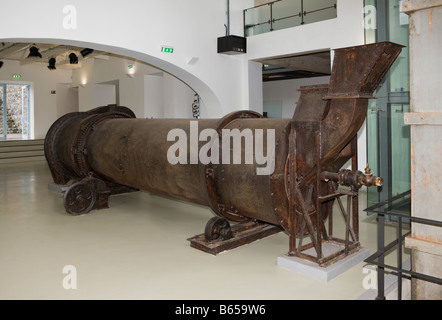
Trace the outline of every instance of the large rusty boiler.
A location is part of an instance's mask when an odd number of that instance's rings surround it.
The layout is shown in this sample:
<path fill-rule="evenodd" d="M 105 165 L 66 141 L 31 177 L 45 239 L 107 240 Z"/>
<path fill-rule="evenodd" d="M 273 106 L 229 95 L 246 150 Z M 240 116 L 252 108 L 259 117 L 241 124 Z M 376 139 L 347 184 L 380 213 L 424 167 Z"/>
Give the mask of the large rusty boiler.
<path fill-rule="evenodd" d="M 67 212 L 76 215 L 108 207 L 108 197 L 113 194 L 141 190 L 210 207 L 215 215 L 207 224 L 204 233 L 189 239 L 192 246 L 213 254 L 241 245 L 283 230 L 289 235 L 289 254 L 326 266 L 360 249 L 358 223 L 358 191 L 361 186 L 381 186 L 382 178 L 372 176 L 368 165 L 364 172 L 357 171 L 357 153 L 356 136 L 366 117 L 368 101 L 398 55 L 402 46 L 386 42 L 335 50 L 330 84 L 300 87 L 301 95 L 292 119 L 268 119 L 253 111 L 239 111 L 231 113 L 220 119 L 136 119 L 132 111 L 126 107 L 111 105 L 84 112 L 69 113 L 57 120 L 48 131 L 45 141 L 45 154 L 55 183 L 68 186 L 64 196 L 64 205 Z M 203 148 L 209 149 L 206 155 L 213 156 L 216 149 L 222 156 L 225 146 L 234 147 L 234 143 L 222 143 L 231 138 L 224 133 L 236 130 L 241 133 L 252 132 L 252 138 L 263 142 L 261 153 L 272 160 L 268 174 L 257 174 L 264 164 L 255 160 L 237 164 L 224 161 L 198 161 L 194 156 Z M 183 162 L 172 163 L 168 157 L 177 140 L 168 139 L 168 135 L 176 129 L 186 137 L 196 134 L 199 138 L 196 143 L 190 139 L 186 140 L 185 149 L 191 152 Z M 336 200 L 346 226 L 345 238 L 334 238 L 332 210 Z M 339 245 L 342 249 L 328 256 L 323 255 L 322 245 L 325 241 Z M 352 169 L 341 169 L 350 159 L 352 164 Z M 242 160 L 248 156 L 246 150 L 241 150 Z M 306 250 L 312 248 L 317 254 L 307 254 Z M 347 197 L 346 209 L 340 198 Z M 208 132 L 214 132 L 212 136 L 201 137 Z"/>

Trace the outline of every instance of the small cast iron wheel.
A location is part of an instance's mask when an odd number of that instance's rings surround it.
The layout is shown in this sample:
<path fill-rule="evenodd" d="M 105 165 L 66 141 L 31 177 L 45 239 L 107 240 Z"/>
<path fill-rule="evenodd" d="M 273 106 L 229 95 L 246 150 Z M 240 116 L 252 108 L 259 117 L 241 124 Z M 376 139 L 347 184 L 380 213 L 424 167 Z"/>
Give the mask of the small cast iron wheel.
<path fill-rule="evenodd" d="M 67 212 L 73 215 L 77 215 L 86 214 L 90 212 L 94 208 L 97 198 L 97 194 L 93 186 L 85 181 L 81 181 L 76 183 L 75 183 L 65 192 L 64 197 L 64 205 Z"/>
<path fill-rule="evenodd" d="M 205 230 L 205 237 L 206 241 L 213 241 L 220 238 L 220 239 L 225 240 L 232 238 L 233 236 L 230 225 L 227 219 L 219 217 L 215 217 L 211 218 L 206 225 Z"/>

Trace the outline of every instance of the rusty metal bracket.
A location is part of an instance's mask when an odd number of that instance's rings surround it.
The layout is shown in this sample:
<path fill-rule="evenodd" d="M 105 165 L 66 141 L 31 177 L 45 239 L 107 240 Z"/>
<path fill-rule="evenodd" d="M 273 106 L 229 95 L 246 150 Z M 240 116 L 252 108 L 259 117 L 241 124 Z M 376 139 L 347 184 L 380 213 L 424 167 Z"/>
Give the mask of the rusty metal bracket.
<path fill-rule="evenodd" d="M 108 198 L 111 192 L 107 187 L 104 181 L 89 176 L 89 177 L 83 179 L 74 183 L 65 191 L 63 199 L 64 199 L 64 206 L 67 212 L 73 215 L 80 215 L 89 213 L 92 209 L 99 209 L 108 208 Z"/>
<path fill-rule="evenodd" d="M 224 251 L 233 249 L 238 247 L 280 232 L 282 231 L 282 227 L 275 226 L 270 224 L 253 221 L 249 221 L 241 223 L 236 223 L 227 229 L 232 233 L 227 237 L 217 237 L 214 239 L 207 239 L 206 236 L 207 230 L 205 233 L 197 235 L 187 239 L 190 243 L 191 247 L 211 254 L 216 255 Z M 212 226 L 209 219 L 208 226 Z"/>
<path fill-rule="evenodd" d="M 124 112 L 116 111 L 111 111 L 91 115 L 83 120 L 80 125 L 79 129 L 75 135 L 72 151 L 73 163 L 76 165 L 74 169 L 78 176 L 85 177 L 89 175 L 92 170 L 88 165 L 87 156 L 87 146 L 88 137 L 90 134 L 99 123 L 108 119 L 121 118 L 130 118 L 130 115 Z"/>
<path fill-rule="evenodd" d="M 205 165 L 205 178 L 206 188 L 210 201 L 210 206 L 212 210 L 217 216 L 226 218 L 229 220 L 237 222 L 243 222 L 249 220 L 249 218 L 243 216 L 235 210 L 231 208 L 226 208 L 223 203 L 223 201 L 220 197 L 217 191 L 217 184 L 221 182 L 217 178 L 217 165 L 215 164 L 209 163 Z M 225 116 L 218 121 L 216 130 L 218 134 L 222 140 L 222 129 L 228 125 L 228 124 L 237 119 L 256 118 L 262 118 L 262 115 L 256 112 L 247 110 L 243 110 L 230 113 Z"/>
<path fill-rule="evenodd" d="M 51 126 L 46 135 L 44 145 L 45 157 L 47 161 L 53 178 L 55 183 L 60 184 L 64 184 L 68 183 L 72 175 L 72 171 L 67 168 L 60 160 L 57 152 L 57 148 L 60 135 L 59 133 L 63 131 L 63 130 L 70 122 L 83 116 L 83 113 L 79 112 L 69 113 L 61 117 L 55 122 Z"/>

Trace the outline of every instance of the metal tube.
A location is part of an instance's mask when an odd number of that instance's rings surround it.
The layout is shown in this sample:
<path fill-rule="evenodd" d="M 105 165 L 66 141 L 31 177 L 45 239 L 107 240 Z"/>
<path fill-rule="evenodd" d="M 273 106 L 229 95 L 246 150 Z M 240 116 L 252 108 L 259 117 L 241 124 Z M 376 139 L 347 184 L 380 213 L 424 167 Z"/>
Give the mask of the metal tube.
<path fill-rule="evenodd" d="M 401 50 L 401 46 L 390 43 L 377 43 L 372 45 L 340 49 L 336 50 L 330 84 L 302 87 L 300 99 L 292 119 L 266 119 L 256 112 L 244 111 L 233 112 L 220 119 L 136 119 L 132 111 L 126 107 L 110 106 L 97 108 L 90 111 L 67 114 L 55 122 L 48 132 L 45 142 L 45 154 L 55 182 L 61 185 L 73 180 L 77 191 L 84 187 L 88 193 L 97 193 L 85 198 L 67 191 L 65 195 L 65 203 L 68 212 L 88 213 L 82 209 L 107 207 L 107 195 L 134 189 L 138 189 L 210 207 L 215 214 L 237 222 L 256 220 L 283 227 L 291 236 L 291 251 L 296 249 L 295 238 L 303 225 L 307 226 L 310 235 L 315 234 L 314 245 L 317 251 L 321 251 L 321 233 L 326 238 L 324 221 L 330 214 L 332 207 L 330 203 L 319 206 L 319 197 L 326 195 L 331 191 L 319 178 L 321 172 L 328 171 L 333 180 L 355 183 L 365 183 L 367 179 L 363 173 L 335 172 L 356 153 L 352 143 L 359 129 L 365 120 L 369 98 Z M 251 149 L 247 149 L 247 137 L 240 148 L 241 164 L 231 164 L 224 159 L 224 142 L 231 146 L 226 132 L 251 133 L 250 139 L 255 142 Z M 183 148 L 190 153 L 179 163 L 171 163 L 169 156 L 172 145 L 181 134 L 186 140 Z M 268 173 L 258 174 L 263 164 L 257 160 L 258 132 L 262 132 L 261 143 L 269 137 L 275 138 L 262 145 L 262 156 L 267 155 L 267 163 L 272 169 Z M 221 157 L 204 163 L 200 158 L 200 151 L 210 146 L 210 156 L 217 151 Z M 200 135 L 209 131 L 214 132 L 209 141 Z M 247 156 L 252 156 L 253 162 L 244 161 Z M 180 133 L 170 139 L 170 132 Z M 230 156 L 231 152 L 228 146 L 226 154 Z M 88 199 L 95 203 L 85 205 Z M 274 149 L 269 143 L 274 141 Z"/>
<path fill-rule="evenodd" d="M 227 21 L 226 32 L 226 36 L 229 36 L 230 34 L 230 0 L 227 0 Z"/>
<path fill-rule="evenodd" d="M 385 246 L 384 248 L 385 243 L 384 236 L 384 214 L 379 211 L 378 214 L 378 232 L 377 251 L 382 253 L 378 258 L 379 264 L 377 270 L 377 278 L 378 294 L 375 300 L 385 300 L 384 285 L 384 267 L 382 266 L 384 263 L 384 254 Z"/>

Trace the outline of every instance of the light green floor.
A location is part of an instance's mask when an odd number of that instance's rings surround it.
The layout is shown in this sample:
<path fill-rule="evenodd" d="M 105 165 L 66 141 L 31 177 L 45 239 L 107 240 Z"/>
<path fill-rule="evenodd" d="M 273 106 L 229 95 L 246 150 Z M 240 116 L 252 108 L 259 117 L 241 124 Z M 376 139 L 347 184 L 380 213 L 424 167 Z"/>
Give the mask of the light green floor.
<path fill-rule="evenodd" d="M 284 232 L 216 256 L 204 253 L 190 247 L 187 238 L 203 232 L 206 222 L 213 216 L 209 209 L 140 192 L 110 197 L 110 209 L 95 211 L 83 216 L 70 216 L 64 211 L 62 195 L 49 190 L 48 185 L 52 180 L 47 164 L 43 162 L 0 165 L 0 299 L 284 299 L 356 299 L 366 291 L 362 285 L 367 274 L 363 272 L 364 262 L 326 283 L 281 268 L 276 265 L 277 256 L 288 251 L 288 237 Z M 374 253 L 376 248 L 376 218 L 360 211 L 360 237 L 362 245 Z M 76 267 L 77 289 L 66 290 L 62 282 L 74 273 L 62 273 L 65 265 Z M 396 234 L 396 227 L 386 226 L 386 242 L 392 241 Z M 365 208 L 365 193 L 360 195 L 360 209 Z M 336 211 L 335 225 L 342 220 Z M 395 253 L 389 262 L 393 264 L 396 258 Z"/>

